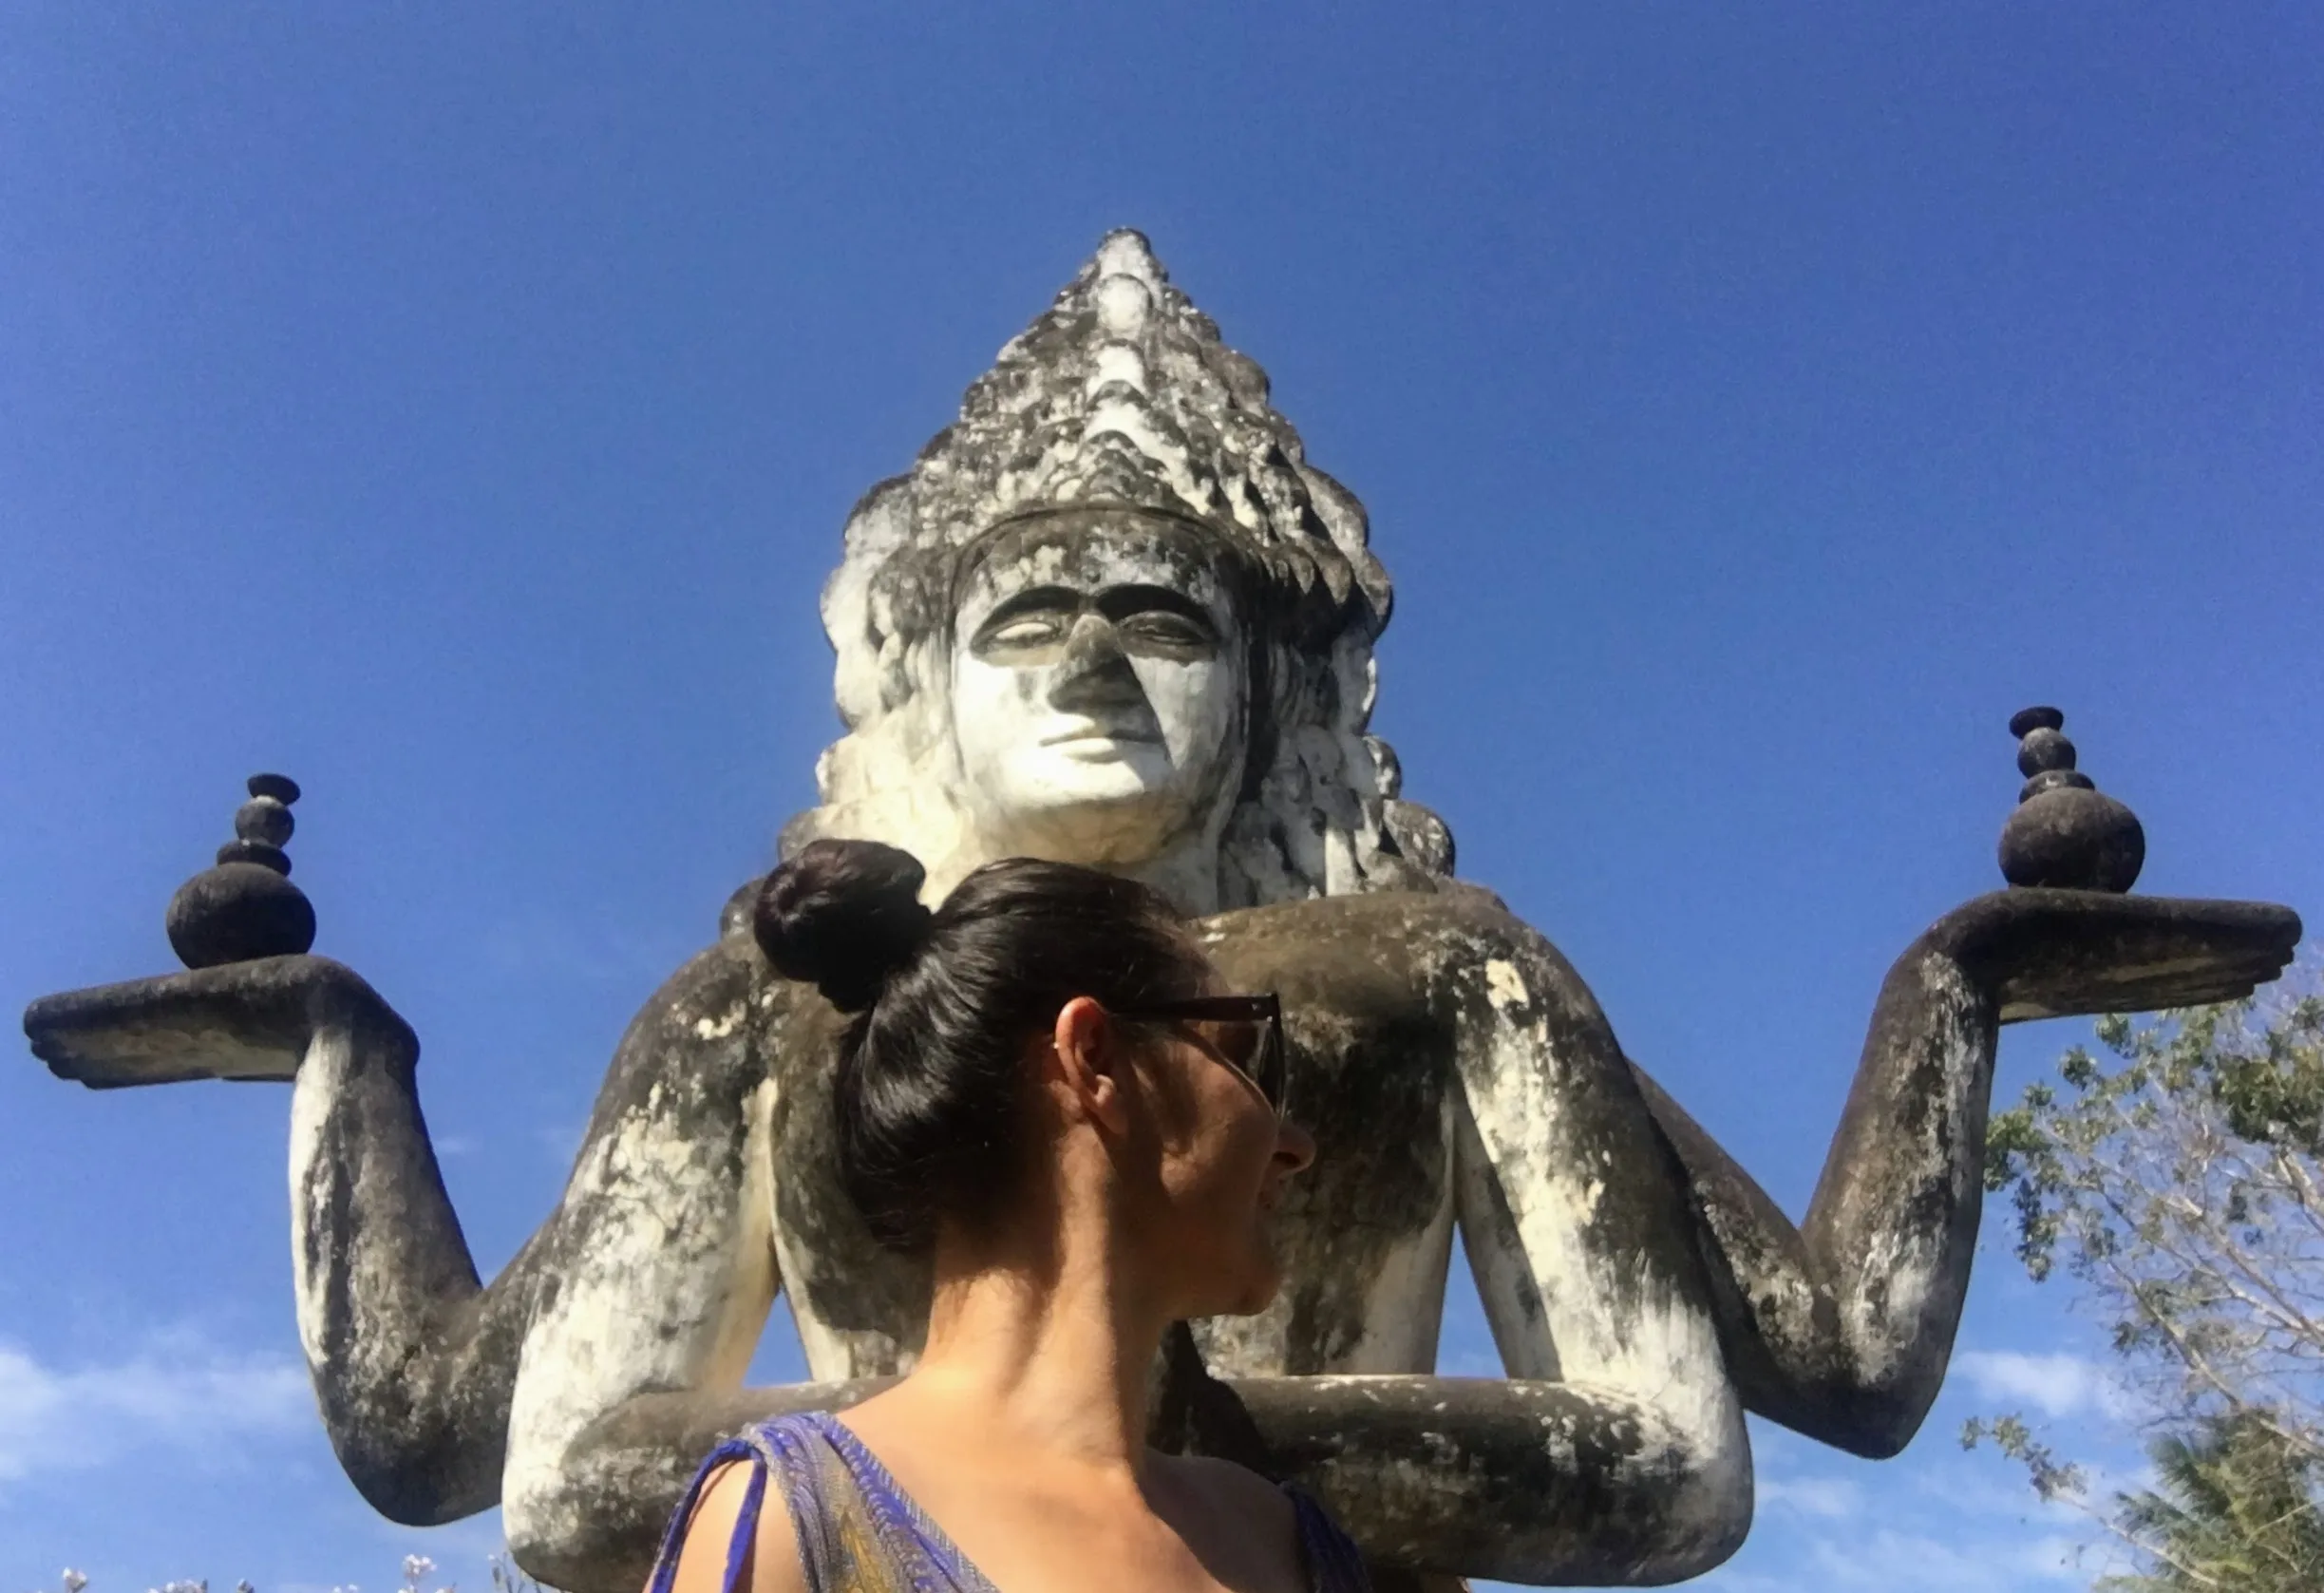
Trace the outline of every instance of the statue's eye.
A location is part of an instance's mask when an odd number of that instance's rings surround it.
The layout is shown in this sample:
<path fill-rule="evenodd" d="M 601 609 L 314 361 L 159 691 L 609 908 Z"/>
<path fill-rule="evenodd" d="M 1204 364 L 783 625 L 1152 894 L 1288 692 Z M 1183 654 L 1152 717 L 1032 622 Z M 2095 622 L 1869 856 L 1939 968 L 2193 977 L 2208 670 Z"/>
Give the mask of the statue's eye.
<path fill-rule="evenodd" d="M 1047 615 L 1027 615 L 1012 618 L 987 632 L 983 639 L 987 645 L 1007 648 L 1018 648 L 1047 645 L 1059 640 L 1064 633 L 1064 626 L 1058 616 Z"/>
<path fill-rule="evenodd" d="M 1208 628 L 1185 615 L 1158 609 L 1143 611 L 1126 616 L 1117 623 L 1118 632 L 1131 644 L 1143 643 L 1174 649 L 1205 649 L 1214 641 Z"/>

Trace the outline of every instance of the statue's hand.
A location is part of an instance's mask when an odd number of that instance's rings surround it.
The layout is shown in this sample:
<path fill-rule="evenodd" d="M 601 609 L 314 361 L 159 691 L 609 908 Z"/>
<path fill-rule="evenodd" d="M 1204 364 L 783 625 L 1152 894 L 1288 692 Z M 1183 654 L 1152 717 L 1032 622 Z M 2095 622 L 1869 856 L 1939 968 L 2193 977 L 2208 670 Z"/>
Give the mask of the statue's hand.
<path fill-rule="evenodd" d="M 2266 903 L 2115 895 L 2094 891 L 2014 887 L 1975 899 L 1943 917 L 1922 939 L 1922 945 L 1953 958 L 1996 1000 L 2001 1021 L 2201 1005 L 2238 998 L 2277 977 L 2293 957 L 2302 932 L 2299 917 L 2288 908 Z"/>
<path fill-rule="evenodd" d="M 99 1089 L 213 1077 L 253 1080 L 293 1078 L 313 1034 L 330 1023 L 363 1031 L 372 1042 L 371 1053 L 410 1065 L 419 1049 L 409 1027 L 357 974 L 330 958 L 300 955 L 239 961 L 186 973 L 63 993 L 33 1001 L 23 1021 L 32 1051 L 57 1074 Z"/>

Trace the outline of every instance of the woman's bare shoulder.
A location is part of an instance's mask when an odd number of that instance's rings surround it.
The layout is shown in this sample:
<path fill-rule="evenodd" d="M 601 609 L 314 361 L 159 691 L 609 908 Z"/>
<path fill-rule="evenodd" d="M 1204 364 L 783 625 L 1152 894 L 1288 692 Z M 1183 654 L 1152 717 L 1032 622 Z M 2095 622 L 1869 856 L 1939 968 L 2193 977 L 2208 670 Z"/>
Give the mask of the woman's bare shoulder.
<path fill-rule="evenodd" d="M 752 1473 L 752 1464 L 737 1460 L 713 1470 L 698 1497 L 682 1539 L 672 1593 L 724 1593 L 729 1547 Z M 740 1585 L 750 1593 L 807 1593 L 793 1525 L 777 1490 L 770 1487 L 765 1492 L 752 1546 L 749 1574 Z"/>
<path fill-rule="evenodd" d="M 1189 1489 L 1200 1491 L 1208 1501 L 1269 1519 L 1292 1520 L 1292 1506 L 1283 1489 L 1253 1470 L 1230 1460 L 1200 1455 L 1171 1455 L 1162 1461 Z"/>
<path fill-rule="evenodd" d="M 1256 1472 L 1227 1460 L 1198 1456 L 1158 1457 L 1158 1466 L 1173 1498 L 1185 1511 L 1165 1508 L 1162 1513 L 1214 1570 L 1235 1564 L 1251 1576 L 1252 1585 L 1298 1586 L 1299 1530 L 1293 1502 L 1283 1490 Z"/>

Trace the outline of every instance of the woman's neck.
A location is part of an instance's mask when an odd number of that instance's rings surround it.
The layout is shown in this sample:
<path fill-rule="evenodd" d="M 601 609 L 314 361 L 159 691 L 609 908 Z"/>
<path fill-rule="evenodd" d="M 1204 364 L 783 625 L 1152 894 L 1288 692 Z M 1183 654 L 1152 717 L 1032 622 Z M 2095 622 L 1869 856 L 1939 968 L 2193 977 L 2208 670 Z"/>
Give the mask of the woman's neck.
<path fill-rule="evenodd" d="M 1169 1318 L 1132 1284 L 1106 1222 L 1062 1223 L 1049 1236 L 1052 1253 L 1031 1253 L 1029 1247 L 940 1245 L 925 1351 L 908 1382 L 992 1435 L 1064 1459 L 1104 1468 L 1122 1467 L 1143 1476 L 1149 1375 Z"/>

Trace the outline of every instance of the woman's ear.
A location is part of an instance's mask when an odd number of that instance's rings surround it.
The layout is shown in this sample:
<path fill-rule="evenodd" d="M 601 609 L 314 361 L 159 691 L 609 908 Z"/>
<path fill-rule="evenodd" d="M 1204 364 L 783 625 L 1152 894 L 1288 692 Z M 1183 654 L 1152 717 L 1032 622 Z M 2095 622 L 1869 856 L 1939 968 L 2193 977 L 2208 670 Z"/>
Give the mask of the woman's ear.
<path fill-rule="evenodd" d="M 1050 1038 L 1061 1090 L 1079 1113 L 1117 1135 L 1127 1131 L 1129 1111 L 1129 1061 L 1122 1026 L 1098 1001 L 1086 996 L 1076 996 L 1060 1009 Z"/>

